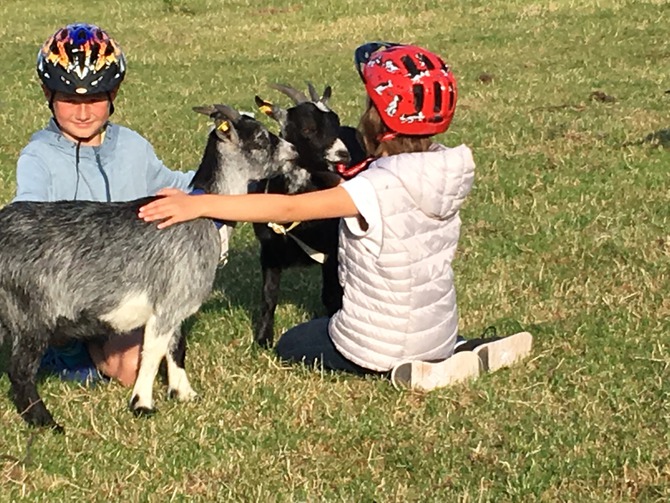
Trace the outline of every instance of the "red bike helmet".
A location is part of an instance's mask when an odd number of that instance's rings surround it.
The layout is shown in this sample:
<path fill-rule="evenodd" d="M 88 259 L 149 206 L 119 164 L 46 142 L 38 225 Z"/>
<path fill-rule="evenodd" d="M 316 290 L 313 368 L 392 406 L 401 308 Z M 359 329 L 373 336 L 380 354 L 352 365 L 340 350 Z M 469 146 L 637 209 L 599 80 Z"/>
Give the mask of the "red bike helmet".
<path fill-rule="evenodd" d="M 436 55 L 418 46 L 397 44 L 385 42 L 371 42 L 356 48 L 355 59 L 357 69 L 366 87 L 367 93 L 379 112 L 384 123 L 392 132 L 408 135 L 434 135 L 447 130 L 453 117 L 457 99 L 456 79 L 448 66 Z"/>
<path fill-rule="evenodd" d="M 125 76 L 126 64 L 124 55 L 119 45 L 104 31 L 96 25 L 79 23 L 69 25 L 56 31 L 43 45 L 38 54 L 37 63 L 37 72 L 45 87 L 53 92 L 82 95 L 98 93 L 110 93 L 119 85 Z"/>

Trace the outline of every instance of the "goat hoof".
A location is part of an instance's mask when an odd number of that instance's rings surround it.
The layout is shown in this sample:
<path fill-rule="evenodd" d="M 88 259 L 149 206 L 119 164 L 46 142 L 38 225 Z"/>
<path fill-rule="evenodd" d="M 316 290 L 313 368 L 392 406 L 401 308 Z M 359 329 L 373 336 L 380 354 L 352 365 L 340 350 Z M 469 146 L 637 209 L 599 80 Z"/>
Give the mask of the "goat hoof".
<path fill-rule="evenodd" d="M 62 434 L 64 431 L 63 427 L 57 424 L 46 408 L 42 408 L 42 410 L 36 407 L 31 415 L 27 415 L 23 416 L 27 423 L 32 427 L 49 429 Z"/>
<path fill-rule="evenodd" d="M 42 428 L 45 430 L 58 434 L 63 434 L 65 433 L 65 429 L 60 425 L 54 422 L 50 424 L 30 425 L 38 428 Z"/>
<path fill-rule="evenodd" d="M 254 340 L 258 345 L 259 346 L 264 349 L 270 349 L 272 346 L 272 338 L 268 337 L 258 337 Z"/>
<path fill-rule="evenodd" d="M 132 410 L 133 414 L 137 417 L 150 417 L 156 414 L 156 408 L 141 407 L 137 407 Z"/>
<path fill-rule="evenodd" d="M 130 408 L 133 413 L 136 417 L 149 417 L 155 414 L 156 410 L 155 408 L 147 406 L 136 406 L 139 400 L 139 396 L 135 394 L 132 398 L 130 402 Z"/>
<path fill-rule="evenodd" d="M 181 391 L 175 388 L 170 388 L 167 393 L 168 399 L 181 401 L 182 402 L 192 401 L 196 401 L 200 398 L 198 394 L 193 390 Z"/>

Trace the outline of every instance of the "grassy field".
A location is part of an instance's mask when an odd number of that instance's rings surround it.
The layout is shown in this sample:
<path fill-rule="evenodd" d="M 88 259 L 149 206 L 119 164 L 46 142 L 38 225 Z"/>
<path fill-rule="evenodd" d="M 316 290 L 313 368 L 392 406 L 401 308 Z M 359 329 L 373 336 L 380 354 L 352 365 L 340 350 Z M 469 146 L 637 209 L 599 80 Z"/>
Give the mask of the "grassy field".
<path fill-rule="evenodd" d="M 42 396 L 67 433 L 63 436 L 28 428 L 12 408 L 6 372 L 0 374 L 0 501 L 348 501 L 355 502 L 670 501 L 670 181 L 670 144 L 669 3 L 639 0 L 471 1 L 438 0 L 339 2 L 160 0 L 101 2 L 31 2 L 4 0 L 0 5 L 0 204 L 10 200 L 14 192 L 14 167 L 20 150 L 49 117 L 33 68 L 38 46 L 57 26 L 77 20 L 99 23 L 122 43 L 129 61 L 129 73 L 118 100 L 115 120 L 146 135 L 168 167 L 188 170 L 198 165 L 209 124 L 190 107 L 220 102 L 252 110 L 254 93 L 288 106 L 287 99 L 267 87 L 271 83 L 334 85 L 332 104 L 346 124 L 356 124 L 365 99 L 351 62 L 353 49 L 364 40 L 387 39 L 422 44 L 445 56 L 459 79 L 460 100 L 451 130 L 440 139 L 451 146 L 464 142 L 473 148 L 478 167 L 475 186 L 462 213 L 462 238 L 455 265 L 463 335 L 474 336 L 491 324 L 504 334 L 526 328 L 535 335 L 536 346 L 529 362 L 464 385 L 425 394 L 396 391 L 388 382 L 288 367 L 250 343 L 259 294 L 258 247 L 248 224 L 235 235 L 230 263 L 220 272 L 216 291 L 192 323 L 188 369 L 202 401 L 184 405 L 166 401 L 162 384 L 156 384 L 159 415 L 137 421 L 126 408 L 129 391 L 114 384 L 90 390 L 49 377 L 40 384 Z M 285 275 L 277 325 L 278 332 L 320 313 L 318 271 L 296 270 Z"/>

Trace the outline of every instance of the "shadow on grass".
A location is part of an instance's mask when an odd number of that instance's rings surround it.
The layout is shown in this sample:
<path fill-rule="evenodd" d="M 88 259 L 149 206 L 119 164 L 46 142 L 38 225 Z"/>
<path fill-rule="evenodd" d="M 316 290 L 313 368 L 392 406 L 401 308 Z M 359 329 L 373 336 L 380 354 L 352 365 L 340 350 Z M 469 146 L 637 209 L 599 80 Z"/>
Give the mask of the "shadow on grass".
<path fill-rule="evenodd" d="M 219 267 L 214 286 L 214 291 L 223 292 L 224 295 L 212 295 L 201 308 L 201 312 L 206 313 L 233 308 L 239 308 L 249 313 L 255 328 L 260 312 L 262 277 L 259 255 L 259 245 L 255 241 L 246 242 L 232 248 L 230 254 L 228 262 L 225 266 Z M 284 270 L 282 274 L 278 305 L 291 304 L 308 314 L 310 318 L 324 315 L 325 311 L 321 303 L 321 268 L 316 263 L 314 266 L 293 268 Z"/>
<path fill-rule="evenodd" d="M 660 146 L 665 149 L 670 149 L 670 129 L 662 129 L 649 134 L 643 138 L 639 140 L 625 143 L 624 146 L 641 146 L 647 144 L 653 146 Z"/>

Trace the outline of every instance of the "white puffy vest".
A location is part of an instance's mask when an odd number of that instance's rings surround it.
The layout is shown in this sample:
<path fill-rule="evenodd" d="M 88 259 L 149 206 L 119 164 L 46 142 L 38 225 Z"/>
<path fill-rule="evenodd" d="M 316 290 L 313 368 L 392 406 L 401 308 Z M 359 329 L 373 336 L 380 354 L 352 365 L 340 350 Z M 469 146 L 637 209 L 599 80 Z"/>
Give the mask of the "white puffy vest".
<path fill-rule="evenodd" d="M 340 229 L 339 276 L 344 289 L 343 307 L 332 318 L 329 325 L 329 333 L 336 347 L 346 358 L 363 367 L 377 371 L 386 371 L 402 360 L 436 360 L 451 356 L 457 336 L 458 319 L 452 262 L 457 248 L 461 222 L 458 212 L 473 183 L 475 166 L 470 149 L 463 145 L 450 149 L 435 144 L 429 152 L 396 155 L 379 159 L 366 171 L 356 176 L 368 178 L 376 190 L 381 213 L 383 238 L 379 257 L 374 257 L 343 222 Z"/>

